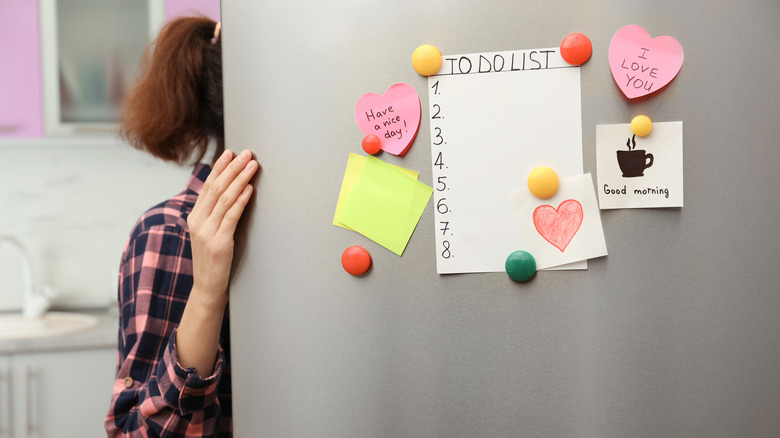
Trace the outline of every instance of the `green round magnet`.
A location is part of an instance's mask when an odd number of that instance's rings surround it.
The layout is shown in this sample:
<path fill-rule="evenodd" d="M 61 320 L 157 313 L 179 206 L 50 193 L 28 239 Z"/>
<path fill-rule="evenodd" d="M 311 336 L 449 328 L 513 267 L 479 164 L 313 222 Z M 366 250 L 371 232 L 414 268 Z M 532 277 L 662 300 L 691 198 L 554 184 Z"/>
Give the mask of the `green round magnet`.
<path fill-rule="evenodd" d="M 534 257 L 526 251 L 518 250 L 509 255 L 506 261 L 505 266 L 507 273 L 512 280 L 519 282 L 525 282 L 531 279 L 536 274 L 536 263 Z"/>

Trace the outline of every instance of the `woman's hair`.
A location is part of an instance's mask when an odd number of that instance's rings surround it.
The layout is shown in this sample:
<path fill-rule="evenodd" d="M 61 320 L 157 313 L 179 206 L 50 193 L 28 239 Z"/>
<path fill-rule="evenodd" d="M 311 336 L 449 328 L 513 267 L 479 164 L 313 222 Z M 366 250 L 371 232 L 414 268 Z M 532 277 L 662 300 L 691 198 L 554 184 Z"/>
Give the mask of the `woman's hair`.
<path fill-rule="evenodd" d="M 207 152 L 211 138 L 217 142 L 214 157 L 218 157 L 224 148 L 221 53 L 221 43 L 219 37 L 212 43 L 217 22 L 205 17 L 183 17 L 172 20 L 164 26 L 156 40 L 146 48 L 141 65 L 140 76 L 124 101 L 119 134 L 133 147 L 146 151 L 159 158 L 179 164 L 201 160 Z"/>

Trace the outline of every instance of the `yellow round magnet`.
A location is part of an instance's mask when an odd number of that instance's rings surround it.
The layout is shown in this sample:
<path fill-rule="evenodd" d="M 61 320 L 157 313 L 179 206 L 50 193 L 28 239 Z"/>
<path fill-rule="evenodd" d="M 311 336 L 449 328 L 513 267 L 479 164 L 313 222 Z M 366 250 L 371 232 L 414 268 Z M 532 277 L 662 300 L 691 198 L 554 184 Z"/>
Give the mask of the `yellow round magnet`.
<path fill-rule="evenodd" d="M 652 128 L 652 121 L 648 116 L 644 115 L 638 115 L 631 120 L 630 126 L 633 133 L 638 136 L 642 137 L 647 136 L 651 132 Z"/>
<path fill-rule="evenodd" d="M 442 54 L 437 48 L 431 45 L 426 44 L 418 47 L 412 54 L 412 65 L 417 73 L 423 76 L 428 76 L 436 74 L 440 69 L 442 62 Z"/>
<path fill-rule="evenodd" d="M 547 167 L 538 167 L 529 174 L 527 183 L 528 187 L 532 194 L 542 199 L 547 199 L 553 196 L 557 191 L 559 183 L 558 177 L 555 171 Z"/>

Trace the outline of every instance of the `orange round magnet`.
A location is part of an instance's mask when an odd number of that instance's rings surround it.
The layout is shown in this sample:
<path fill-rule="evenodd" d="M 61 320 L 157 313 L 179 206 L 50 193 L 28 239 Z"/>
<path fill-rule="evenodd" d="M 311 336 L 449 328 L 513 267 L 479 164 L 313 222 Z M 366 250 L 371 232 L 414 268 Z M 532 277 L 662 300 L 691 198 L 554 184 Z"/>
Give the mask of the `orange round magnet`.
<path fill-rule="evenodd" d="M 555 171 L 547 167 L 538 167 L 529 174 L 527 182 L 528 187 L 532 194 L 542 199 L 547 199 L 553 196 L 557 192 L 559 184 L 559 180 Z"/>
<path fill-rule="evenodd" d="M 442 54 L 436 47 L 428 44 L 424 44 L 415 49 L 412 55 L 412 65 L 417 73 L 423 76 L 430 76 L 436 74 L 440 69 L 442 62 Z"/>
<path fill-rule="evenodd" d="M 362 147 L 365 152 L 369 154 L 373 155 L 377 153 L 381 150 L 381 141 L 379 137 L 370 133 L 369 135 L 365 136 L 362 142 Z"/>
<path fill-rule="evenodd" d="M 351 246 L 344 251 L 341 258 L 342 265 L 346 272 L 355 276 L 359 276 L 367 272 L 371 264 L 371 257 L 367 250 L 359 246 Z"/>
<path fill-rule="evenodd" d="M 644 115 L 638 115 L 631 120 L 630 127 L 633 133 L 641 137 L 649 135 L 652 129 L 652 121 L 648 116 Z"/>
<path fill-rule="evenodd" d="M 560 52 L 563 59 L 568 63 L 574 65 L 580 65 L 588 61 L 592 54 L 592 44 L 588 37 L 580 33 L 573 33 L 566 36 L 563 40 L 560 46 Z"/>

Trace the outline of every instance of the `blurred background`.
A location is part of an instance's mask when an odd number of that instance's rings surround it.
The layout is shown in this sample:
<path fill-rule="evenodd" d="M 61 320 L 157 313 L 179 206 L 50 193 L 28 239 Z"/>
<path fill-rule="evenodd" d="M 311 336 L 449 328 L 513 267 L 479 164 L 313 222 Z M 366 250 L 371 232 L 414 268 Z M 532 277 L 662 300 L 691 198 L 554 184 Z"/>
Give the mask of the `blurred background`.
<path fill-rule="evenodd" d="M 134 80 L 144 48 L 168 19 L 183 15 L 203 15 L 220 20 L 220 0 L 5 0 L 0 3 L 0 111 L 0 236 L 9 236 L 22 244 L 29 254 L 37 282 L 54 290 L 53 310 L 99 314 L 99 324 L 92 334 L 64 335 L 48 339 L 13 339 L 0 332 L 0 437 L 77 437 L 104 436 L 102 424 L 110 399 L 116 353 L 116 301 L 117 271 L 123 246 L 134 223 L 143 211 L 183 189 L 191 170 L 157 161 L 121 142 L 115 134 L 119 108 L 125 92 Z M 19 313 L 22 307 L 24 261 L 18 251 L 0 241 L 0 314 Z"/>
<path fill-rule="evenodd" d="M 0 48 L 0 235 L 12 235 L 24 243 L 32 254 L 41 281 L 58 291 L 57 305 L 63 307 L 105 306 L 106 300 L 115 295 L 113 273 L 117 268 L 122 247 L 132 225 L 142 211 L 182 189 L 190 171 L 156 161 L 119 142 L 115 134 L 119 107 L 126 89 L 133 83 L 144 48 L 166 21 L 176 16 L 202 14 L 219 20 L 219 0 L 102 1 L 98 0 L 5 0 L 0 5 L 0 35 L 6 42 Z M 22 297 L 13 291 L 19 287 L 18 270 L 11 267 L 18 257 L 0 246 L 0 310 L 19 309 Z"/>

